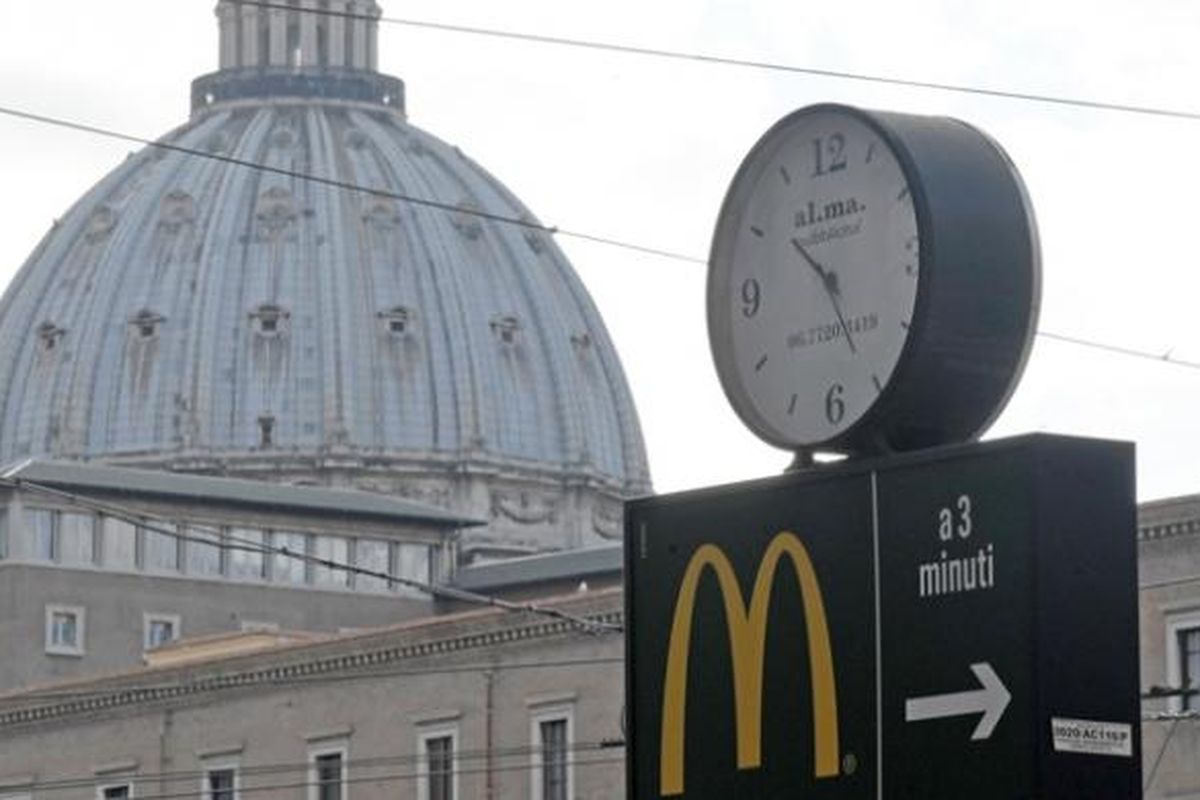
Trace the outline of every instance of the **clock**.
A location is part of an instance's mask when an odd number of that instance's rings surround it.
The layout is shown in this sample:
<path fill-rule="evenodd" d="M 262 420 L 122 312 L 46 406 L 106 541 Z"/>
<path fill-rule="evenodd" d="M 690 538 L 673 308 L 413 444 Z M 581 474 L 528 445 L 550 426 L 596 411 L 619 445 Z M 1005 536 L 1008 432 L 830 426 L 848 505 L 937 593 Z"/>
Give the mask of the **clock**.
<path fill-rule="evenodd" d="M 721 384 L 733 408 L 747 426 L 768 443 L 807 454 L 826 451 L 858 455 L 903 451 L 971 440 L 979 436 L 1002 410 L 1023 369 L 1035 330 L 1040 294 L 1040 258 L 1035 221 L 1021 177 L 1000 146 L 980 130 L 954 119 L 871 111 L 824 103 L 795 111 L 771 127 L 745 157 L 727 192 L 714 233 L 707 282 L 707 311 L 710 345 Z"/>

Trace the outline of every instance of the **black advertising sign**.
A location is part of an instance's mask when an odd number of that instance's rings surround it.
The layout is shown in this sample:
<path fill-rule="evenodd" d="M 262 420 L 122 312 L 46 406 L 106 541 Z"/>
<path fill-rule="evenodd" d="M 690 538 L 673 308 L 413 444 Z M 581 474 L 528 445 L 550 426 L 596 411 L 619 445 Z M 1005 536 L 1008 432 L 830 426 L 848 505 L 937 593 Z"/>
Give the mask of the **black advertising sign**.
<path fill-rule="evenodd" d="M 745 484 L 631 502 L 626 513 L 627 658 L 630 798 L 806 798 L 1127 800 L 1140 794 L 1135 523 L 1132 446 L 1118 443 L 1038 435 L 841 466 Z"/>

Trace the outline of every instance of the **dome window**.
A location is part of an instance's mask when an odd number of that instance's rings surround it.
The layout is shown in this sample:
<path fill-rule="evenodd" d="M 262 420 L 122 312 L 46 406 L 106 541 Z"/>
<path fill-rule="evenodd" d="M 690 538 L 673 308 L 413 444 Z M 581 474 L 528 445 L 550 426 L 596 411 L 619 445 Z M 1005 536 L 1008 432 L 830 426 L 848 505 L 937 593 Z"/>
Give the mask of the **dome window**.
<path fill-rule="evenodd" d="M 205 141 L 203 146 L 206 151 L 213 154 L 221 154 L 226 152 L 230 147 L 230 136 L 223 130 L 218 130 Z"/>
<path fill-rule="evenodd" d="M 128 320 L 131 332 L 135 337 L 146 340 L 158 337 L 160 326 L 166 321 L 164 317 L 148 309 L 143 309 Z"/>
<path fill-rule="evenodd" d="M 272 447 L 273 443 L 273 433 L 276 420 L 274 416 L 270 414 L 265 414 L 258 417 L 257 420 L 259 427 L 260 439 L 259 443 L 260 447 L 264 449 Z"/>
<path fill-rule="evenodd" d="M 290 313 L 285 309 L 275 304 L 263 304 L 253 311 L 250 315 L 255 332 L 261 336 L 270 338 L 279 336 L 286 332 L 287 323 L 290 318 Z"/>
<path fill-rule="evenodd" d="M 267 190 L 260 195 L 256 209 L 256 218 L 259 224 L 260 238 L 272 238 L 279 235 L 283 230 L 296 221 L 298 215 L 292 193 L 285 188 L 276 186 Z"/>
<path fill-rule="evenodd" d="M 533 253 L 539 255 L 545 252 L 546 248 L 546 243 L 543 233 L 548 230 L 554 230 L 547 228 L 530 215 L 526 213 L 521 215 L 520 222 L 524 228 L 523 237 L 527 245 Z"/>
<path fill-rule="evenodd" d="M 195 202 L 192 196 L 183 190 L 174 190 L 162 200 L 159 226 L 170 232 L 177 232 L 185 226 L 193 223 L 196 217 Z"/>
<path fill-rule="evenodd" d="M 519 319 L 513 315 L 498 315 L 492 319 L 490 325 L 494 334 L 505 344 L 510 345 L 515 343 L 521 327 Z"/>
<path fill-rule="evenodd" d="M 290 149 L 296 144 L 297 136 L 294 130 L 290 127 L 286 125 L 282 125 L 274 130 L 270 137 L 270 142 L 271 146 L 281 149 Z"/>
<path fill-rule="evenodd" d="M 378 312 L 377 316 L 382 322 L 385 332 L 395 336 L 403 336 L 411 332 L 415 319 L 415 314 L 412 309 L 404 306 L 396 306 L 390 309 Z"/>
<path fill-rule="evenodd" d="M 465 200 L 457 204 L 458 211 L 453 216 L 453 225 L 464 237 L 470 240 L 477 240 L 482 233 L 482 226 L 479 208 L 473 201 Z"/>
<path fill-rule="evenodd" d="M 401 220 L 400 215 L 395 204 L 386 198 L 377 197 L 371 200 L 364 209 L 363 216 L 363 221 L 368 224 L 386 228 L 397 226 Z"/>
<path fill-rule="evenodd" d="M 38 327 L 37 332 L 42 349 L 47 352 L 53 351 L 58 348 L 59 343 L 66 331 L 62 328 L 49 321 L 45 321 Z"/>
<path fill-rule="evenodd" d="M 85 238 L 88 243 L 95 243 L 109 236 L 118 222 L 117 212 L 108 205 L 101 205 L 94 212 L 88 222 Z"/>
<path fill-rule="evenodd" d="M 524 234 L 525 241 L 532 252 L 540 255 L 546 250 L 546 244 L 541 234 L 538 230 L 532 229 L 527 229 Z"/>
<path fill-rule="evenodd" d="M 411 155 L 418 158 L 423 157 L 429 154 L 428 148 L 424 142 L 416 136 L 410 136 L 405 138 L 405 148 Z"/>

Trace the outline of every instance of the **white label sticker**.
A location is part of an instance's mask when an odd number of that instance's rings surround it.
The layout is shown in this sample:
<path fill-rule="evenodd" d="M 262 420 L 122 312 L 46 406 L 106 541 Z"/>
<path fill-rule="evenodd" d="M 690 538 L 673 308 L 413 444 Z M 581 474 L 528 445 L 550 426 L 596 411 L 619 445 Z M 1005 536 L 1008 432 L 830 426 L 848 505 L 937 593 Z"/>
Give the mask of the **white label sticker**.
<path fill-rule="evenodd" d="M 1055 751 L 1123 757 L 1132 757 L 1132 728 L 1131 724 L 1060 718 L 1052 718 L 1051 722 L 1054 747 Z"/>

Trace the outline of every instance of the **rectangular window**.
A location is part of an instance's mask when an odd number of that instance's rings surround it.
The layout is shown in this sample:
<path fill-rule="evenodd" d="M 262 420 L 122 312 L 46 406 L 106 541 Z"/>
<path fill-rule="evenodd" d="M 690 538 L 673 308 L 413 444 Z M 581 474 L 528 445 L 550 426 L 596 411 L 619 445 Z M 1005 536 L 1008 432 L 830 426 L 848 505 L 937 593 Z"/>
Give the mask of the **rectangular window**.
<path fill-rule="evenodd" d="M 102 561 L 105 566 L 131 570 L 137 568 L 137 526 L 124 520 L 108 517 L 102 517 Z"/>
<path fill-rule="evenodd" d="M 1177 628 L 1178 649 L 1180 662 L 1180 687 L 1186 689 L 1200 690 L 1200 627 Z M 1196 694 L 1185 695 L 1181 705 L 1184 711 L 1200 710 L 1200 693 Z"/>
<path fill-rule="evenodd" d="M 8 513 L 7 508 L 0 508 L 0 559 L 7 559 L 9 556 Z"/>
<path fill-rule="evenodd" d="M 430 581 L 430 568 L 429 545 L 399 544 L 397 550 L 397 565 L 395 574 L 399 577 L 427 585 Z M 424 595 L 422 591 L 412 586 L 402 585 L 397 586 L 399 592 L 412 595 Z"/>
<path fill-rule="evenodd" d="M 287 550 L 286 554 L 282 552 L 274 552 L 271 557 L 271 577 L 274 582 L 300 584 L 305 583 L 306 573 L 307 537 L 304 533 L 288 532 L 274 532 L 272 536 L 272 546 L 278 550 Z"/>
<path fill-rule="evenodd" d="M 542 800 L 567 800 L 568 743 L 567 738 L 567 719 L 562 719 L 540 721 L 539 725 L 541 741 L 540 745 L 542 760 L 541 770 Z"/>
<path fill-rule="evenodd" d="M 571 751 L 573 736 L 573 706 L 560 704 L 552 707 L 543 707 L 534 713 L 531 720 L 532 758 L 531 793 L 533 800 L 568 800 L 574 793 Z"/>
<path fill-rule="evenodd" d="M 327 753 L 316 754 L 313 759 L 313 764 L 315 796 L 314 800 L 343 800 L 344 765 L 342 752 L 332 752 Z"/>
<path fill-rule="evenodd" d="M 98 800 L 129 800 L 132 796 L 131 788 L 129 784 L 119 784 L 99 787 L 97 792 Z"/>
<path fill-rule="evenodd" d="M 1200 656 L 1197 652 L 1200 647 L 1200 608 L 1193 607 L 1188 609 L 1172 610 L 1165 614 L 1164 684 L 1176 691 L 1168 700 L 1165 710 L 1175 713 L 1200 709 L 1200 695 L 1189 695 L 1187 689 L 1200 689 Z"/>
<path fill-rule="evenodd" d="M 179 537 L 167 533 L 147 528 L 143 530 L 144 553 L 143 564 L 146 570 L 153 571 L 179 571 Z"/>
<path fill-rule="evenodd" d="M 23 516 L 25 535 L 26 551 L 24 555 L 32 559 L 47 561 L 53 560 L 56 555 L 54 546 L 53 527 L 53 512 L 45 509 L 24 509 Z"/>
<path fill-rule="evenodd" d="M 206 771 L 204 782 L 204 800 L 236 800 L 237 796 L 236 787 L 236 769 L 232 767 L 213 768 Z"/>
<path fill-rule="evenodd" d="M 185 554 L 185 567 L 188 574 L 203 576 L 219 576 L 221 572 L 221 560 L 220 537 L 218 532 L 206 529 L 189 526 L 183 529 L 186 537 L 184 542 Z"/>
<path fill-rule="evenodd" d="M 357 539 L 355 546 L 355 560 L 356 566 L 378 573 L 390 574 L 390 546 L 388 541 L 369 539 Z M 354 578 L 356 588 L 361 591 L 370 592 L 386 592 L 388 588 L 388 579 L 370 575 L 356 574 Z"/>
<path fill-rule="evenodd" d="M 85 632 L 85 611 L 82 607 L 55 605 L 47 605 L 45 611 L 46 616 L 45 627 L 45 652 L 49 654 L 78 656 L 84 654 Z"/>
<path fill-rule="evenodd" d="M 148 651 L 172 642 L 179 638 L 181 626 L 181 619 L 179 615 L 169 614 L 146 613 L 144 617 L 144 650 Z"/>
<path fill-rule="evenodd" d="M 246 580 L 261 580 L 264 576 L 265 559 L 262 549 L 265 545 L 265 534 L 261 530 L 242 528 L 231 528 L 227 542 L 228 572 L 231 578 Z"/>
<path fill-rule="evenodd" d="M 418 794 L 419 800 L 453 800 L 457 797 L 455 774 L 455 734 L 451 732 L 439 732 L 421 736 L 422 760 Z"/>
<path fill-rule="evenodd" d="M 349 542 L 346 538 L 337 536 L 318 535 L 313 538 L 313 555 L 318 558 L 345 565 L 349 563 Z M 315 585 L 334 587 L 345 587 L 349 585 L 349 570 L 332 568 L 318 564 L 314 564 L 313 577 Z"/>
<path fill-rule="evenodd" d="M 450 581 L 453 576 L 454 557 L 453 552 L 453 544 L 448 542 L 446 545 L 430 547 L 431 564 L 430 568 L 431 580 L 436 583 L 445 583 Z"/>
<path fill-rule="evenodd" d="M 64 564 L 87 565 L 95 563 L 94 552 L 94 520 L 93 515 L 62 512 L 58 518 L 58 547 L 59 561 Z"/>

